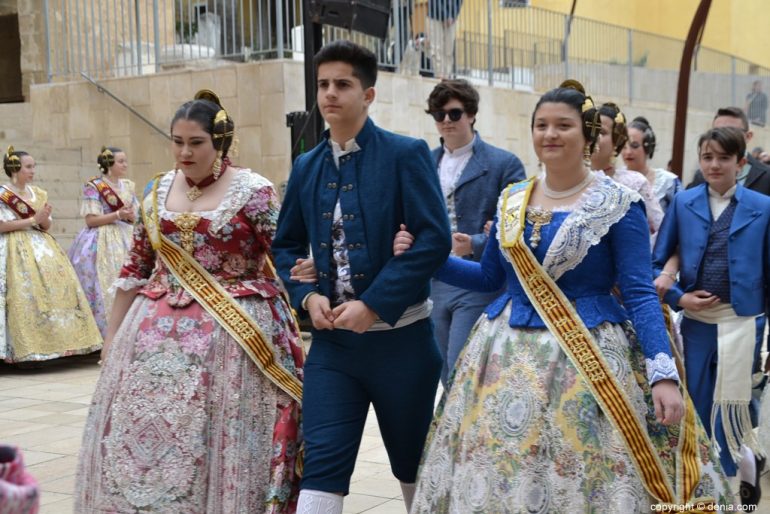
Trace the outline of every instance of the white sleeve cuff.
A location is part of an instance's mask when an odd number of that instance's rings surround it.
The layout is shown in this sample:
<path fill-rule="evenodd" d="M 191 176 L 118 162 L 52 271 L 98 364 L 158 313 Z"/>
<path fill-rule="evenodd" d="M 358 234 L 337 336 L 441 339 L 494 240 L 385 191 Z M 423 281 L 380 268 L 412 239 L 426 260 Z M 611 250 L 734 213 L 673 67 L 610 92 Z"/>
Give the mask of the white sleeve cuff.
<path fill-rule="evenodd" d="M 674 359 L 671 355 L 661 352 L 656 355 L 654 359 L 646 358 L 646 367 L 648 382 L 651 385 L 661 380 L 668 379 L 679 382 L 680 380 Z"/>

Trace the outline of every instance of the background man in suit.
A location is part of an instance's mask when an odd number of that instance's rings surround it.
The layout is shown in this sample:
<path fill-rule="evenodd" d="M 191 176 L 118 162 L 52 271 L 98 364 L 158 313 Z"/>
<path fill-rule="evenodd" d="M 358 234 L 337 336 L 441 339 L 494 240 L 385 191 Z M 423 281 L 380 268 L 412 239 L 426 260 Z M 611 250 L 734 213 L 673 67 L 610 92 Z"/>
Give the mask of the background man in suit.
<path fill-rule="evenodd" d="M 770 196 L 770 168 L 762 163 L 747 152 L 745 163 L 737 178 L 737 182 L 747 188 Z M 753 136 L 746 114 L 739 107 L 724 107 L 717 111 L 712 124 L 712 128 L 725 127 L 733 127 L 741 130 L 744 136 L 748 148 Z M 686 188 L 689 189 L 705 182 L 702 173 L 699 169 L 695 174 L 693 180 Z"/>
<path fill-rule="evenodd" d="M 485 223 L 494 217 L 499 195 L 507 185 L 526 179 L 522 162 L 511 153 L 485 143 L 473 128 L 478 110 L 479 95 L 476 89 L 465 80 L 445 80 L 438 84 L 429 95 L 427 112 L 432 115 L 441 138 L 441 145 L 432 151 L 446 203 L 453 236 L 453 253 L 458 256 L 479 261 L 483 253 L 488 237 L 484 230 Z M 441 378 L 445 386 L 454 364 L 468 337 L 470 330 L 487 305 L 497 297 L 497 293 L 479 293 L 457 288 L 433 279 L 431 297 L 434 303 L 432 314 L 436 337 L 444 362 Z"/>

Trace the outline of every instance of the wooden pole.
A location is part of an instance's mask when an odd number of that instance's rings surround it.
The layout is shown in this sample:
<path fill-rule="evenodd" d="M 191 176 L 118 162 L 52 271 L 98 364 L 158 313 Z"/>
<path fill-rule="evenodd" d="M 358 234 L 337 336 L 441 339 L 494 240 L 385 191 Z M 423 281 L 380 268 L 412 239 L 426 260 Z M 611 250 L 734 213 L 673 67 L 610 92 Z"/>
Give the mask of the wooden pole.
<path fill-rule="evenodd" d="M 693 19 L 685 44 L 681 61 L 677 93 L 672 159 L 672 167 L 674 171 L 681 179 L 683 166 L 689 90 L 690 75 L 694 50 L 704 29 L 711 3 L 711 0 L 701 0 Z"/>

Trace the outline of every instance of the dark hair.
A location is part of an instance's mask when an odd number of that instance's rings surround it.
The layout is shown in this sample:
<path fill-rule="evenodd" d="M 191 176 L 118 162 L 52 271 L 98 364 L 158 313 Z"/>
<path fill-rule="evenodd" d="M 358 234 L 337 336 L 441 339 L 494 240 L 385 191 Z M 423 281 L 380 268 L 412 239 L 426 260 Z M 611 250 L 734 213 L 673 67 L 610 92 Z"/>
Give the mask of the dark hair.
<path fill-rule="evenodd" d="M 589 146 L 589 152 L 593 153 L 599 134 L 601 126 L 599 111 L 594 105 L 590 96 L 586 95 L 582 85 L 578 82 L 570 79 L 562 83 L 559 87 L 546 92 L 538 101 L 533 112 L 531 120 L 531 129 L 534 129 L 535 114 L 543 103 L 562 103 L 570 106 L 577 112 L 581 120 L 582 132 Z"/>
<path fill-rule="evenodd" d="M 108 173 L 110 167 L 114 166 L 115 160 L 115 154 L 124 151 L 119 148 L 115 147 L 105 147 L 103 146 L 100 153 L 97 158 L 97 163 L 102 173 L 104 174 Z"/>
<path fill-rule="evenodd" d="M 599 114 L 602 116 L 606 116 L 612 120 L 612 140 L 615 157 L 619 154 L 628 140 L 628 136 L 625 116 L 617 105 L 611 102 L 608 102 L 601 105 L 599 109 Z"/>
<path fill-rule="evenodd" d="M 744 158 L 746 151 L 746 143 L 744 135 L 741 130 L 734 127 L 720 127 L 711 129 L 699 137 L 698 144 L 698 155 L 700 156 L 703 144 L 712 141 L 717 142 L 722 148 L 725 154 L 732 156 L 736 156 L 737 160 Z"/>
<path fill-rule="evenodd" d="M 749 126 L 749 122 L 747 117 L 743 110 L 738 107 L 724 107 L 718 109 L 714 117 L 714 121 L 719 117 L 725 116 L 739 119 L 742 123 L 744 131 L 748 131 L 750 127 Z"/>
<path fill-rule="evenodd" d="M 209 90 L 202 90 L 196 94 L 196 99 L 186 102 L 176 112 L 171 123 L 173 134 L 173 125 L 181 119 L 197 122 L 205 131 L 211 135 L 214 148 L 222 153 L 222 158 L 226 157 L 232 143 L 234 135 L 234 123 L 232 119 L 222 106 L 217 96 Z"/>
<path fill-rule="evenodd" d="M 638 130 L 643 133 L 642 145 L 648 158 L 652 158 L 653 157 L 656 145 L 656 139 L 655 134 L 648 120 L 641 116 L 637 116 L 628 126 L 628 128 L 633 128 Z"/>
<path fill-rule="evenodd" d="M 457 79 L 455 80 L 443 80 L 434 87 L 427 100 L 428 106 L 426 113 L 431 114 L 429 113 L 441 110 L 447 103 L 453 99 L 460 101 L 466 114 L 470 116 L 475 116 L 478 112 L 478 106 L 480 99 L 478 91 L 467 81 L 463 79 Z"/>
<path fill-rule="evenodd" d="M 353 75 L 360 80 L 364 89 L 375 86 L 377 76 L 377 59 L 374 53 L 367 49 L 350 41 L 344 40 L 338 40 L 323 46 L 313 58 L 313 64 L 317 75 L 320 65 L 331 62 L 343 62 L 352 66 L 353 70 Z"/>
<path fill-rule="evenodd" d="M 20 171 L 22 167 L 21 161 L 21 157 L 30 155 L 27 152 L 14 150 L 13 147 L 9 147 L 3 158 L 3 169 L 8 177 L 12 177 L 14 173 Z"/>

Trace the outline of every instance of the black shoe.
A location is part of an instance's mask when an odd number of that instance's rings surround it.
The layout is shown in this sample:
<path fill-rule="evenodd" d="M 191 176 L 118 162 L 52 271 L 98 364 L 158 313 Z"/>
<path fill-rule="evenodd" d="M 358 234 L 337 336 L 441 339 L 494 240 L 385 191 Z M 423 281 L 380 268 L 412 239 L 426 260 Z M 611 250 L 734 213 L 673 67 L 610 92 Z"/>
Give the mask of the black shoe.
<path fill-rule="evenodd" d="M 761 492 L 758 487 L 749 483 L 745 481 L 741 481 L 739 491 L 742 505 L 758 505 L 761 496 Z"/>

